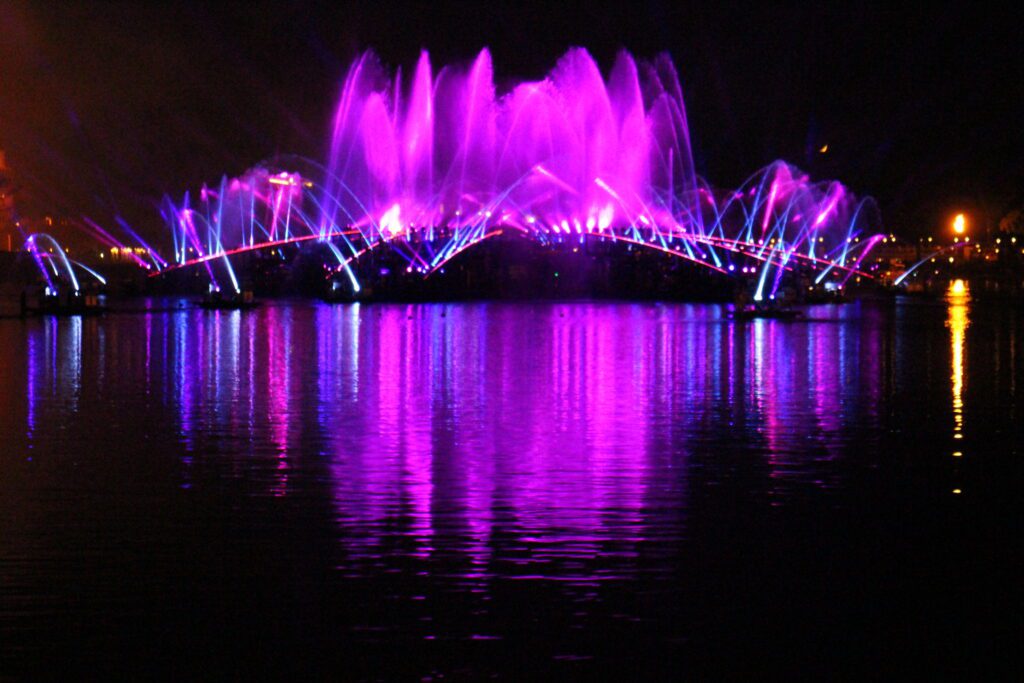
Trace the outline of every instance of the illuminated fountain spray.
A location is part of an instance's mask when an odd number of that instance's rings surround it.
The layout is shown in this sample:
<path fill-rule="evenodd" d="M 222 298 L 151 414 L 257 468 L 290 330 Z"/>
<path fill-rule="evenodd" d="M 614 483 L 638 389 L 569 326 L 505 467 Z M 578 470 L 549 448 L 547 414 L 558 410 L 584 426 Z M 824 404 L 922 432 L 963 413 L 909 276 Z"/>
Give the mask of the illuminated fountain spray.
<path fill-rule="evenodd" d="M 666 56 L 642 63 L 622 52 L 605 78 L 587 51 L 573 48 L 543 80 L 517 83 L 500 96 L 495 88 L 490 53 L 484 49 L 468 67 L 445 67 L 436 71 L 424 51 L 409 80 L 385 70 L 371 51 L 365 54 L 349 69 L 334 118 L 327 162 L 307 178 L 288 171 L 256 169 L 176 205 L 167 201 L 163 213 L 173 229 L 176 261 L 181 265 L 204 263 L 214 287 L 225 281 L 239 289 L 229 257 L 238 252 L 309 240 L 326 242 L 355 293 L 360 287 L 353 266 L 363 254 L 385 245 L 408 261 L 407 273 L 428 276 L 467 248 L 493 236 L 515 231 L 543 243 L 582 243 L 589 239 L 621 241 L 667 252 L 718 271 L 749 276 L 755 299 L 773 298 L 787 270 L 811 270 L 818 281 L 840 287 L 855 274 L 868 251 L 881 239 L 878 212 L 871 201 L 859 201 L 838 182 L 817 183 L 784 162 L 776 162 L 756 173 L 734 191 L 716 190 L 695 173 L 682 90 L 674 67 Z"/>
<path fill-rule="evenodd" d="M 227 280 L 234 291 L 239 292 L 240 286 L 229 256 L 240 251 L 256 248 L 269 248 L 288 243 L 304 234 L 293 234 L 293 227 L 309 226 L 314 222 L 303 210 L 303 190 L 313 185 L 293 172 L 272 173 L 264 169 L 255 169 L 243 177 L 228 180 L 225 176 L 217 188 L 202 187 L 196 202 L 187 194 L 179 207 L 165 197 L 162 214 L 172 229 L 175 260 L 178 264 L 202 262 L 208 272 L 212 288 L 219 290 L 222 281 Z M 222 265 L 222 273 L 215 270 L 218 264 Z"/>
<path fill-rule="evenodd" d="M 444 68 L 434 77 L 427 53 L 422 54 L 409 87 L 404 86 L 400 74 L 391 79 L 369 52 L 350 69 L 336 114 L 329 157 L 326 196 L 334 200 L 326 217 L 325 228 L 340 221 L 386 240 L 403 230 L 430 227 L 466 228 L 483 223 L 514 225 L 529 231 L 563 231 L 563 223 L 573 230 L 633 222 L 641 215 L 686 215 L 695 209 L 696 185 L 680 88 L 672 66 L 665 58 L 645 67 L 643 81 L 633 58 L 621 54 L 606 83 L 589 53 L 578 48 L 567 53 L 544 81 L 519 83 L 500 99 L 496 98 L 490 54 L 483 50 L 468 69 Z"/>
<path fill-rule="evenodd" d="M 103 286 L 107 282 L 99 273 L 85 265 L 68 257 L 65 251 L 53 237 L 44 233 L 34 233 L 29 235 L 24 244 L 24 250 L 31 255 L 47 288 L 47 295 L 56 295 L 64 289 L 77 293 L 81 291 L 81 284 L 75 272 L 75 267 L 88 274 Z"/>

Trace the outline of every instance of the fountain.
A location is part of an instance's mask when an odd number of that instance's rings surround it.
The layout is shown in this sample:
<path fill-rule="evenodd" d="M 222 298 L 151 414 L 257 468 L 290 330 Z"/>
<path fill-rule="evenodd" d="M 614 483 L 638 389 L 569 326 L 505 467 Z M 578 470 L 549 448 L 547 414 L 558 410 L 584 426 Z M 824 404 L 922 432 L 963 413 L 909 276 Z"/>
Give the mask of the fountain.
<path fill-rule="evenodd" d="M 46 233 L 34 233 L 28 236 L 24 244 L 24 251 L 31 255 L 39 271 L 41 282 L 41 287 L 23 291 L 21 298 L 21 314 L 77 315 L 99 313 L 105 310 L 98 292 L 94 289 L 86 289 L 75 273 L 76 268 L 89 275 L 97 286 L 106 285 L 106 280 L 94 270 L 68 256 L 56 239 Z"/>
<path fill-rule="evenodd" d="M 306 163 L 306 172 L 262 166 L 177 203 L 165 199 L 163 211 L 174 238 L 175 267 L 203 265 L 213 290 L 243 291 L 230 258 L 246 251 L 278 249 L 309 241 L 320 243 L 335 262 L 326 277 L 347 296 L 358 296 L 363 289 L 360 259 L 382 248 L 400 259 L 407 276 L 427 278 L 470 247 L 498 235 L 517 234 L 547 245 L 578 245 L 597 240 L 658 250 L 748 282 L 754 302 L 774 300 L 787 273 L 809 274 L 814 285 L 840 289 L 853 277 L 869 276 L 860 267 L 865 256 L 881 238 L 878 211 L 871 199 L 859 200 L 839 182 L 817 182 L 781 160 L 753 174 L 735 190 L 715 188 L 695 172 L 682 90 L 672 62 L 665 55 L 646 63 L 622 52 L 605 78 L 586 49 L 569 50 L 544 79 L 517 83 L 501 94 L 496 90 L 490 53 L 483 49 L 469 65 L 436 69 L 423 51 L 410 79 L 388 71 L 370 51 L 350 66 L 334 116 L 326 164 Z"/>

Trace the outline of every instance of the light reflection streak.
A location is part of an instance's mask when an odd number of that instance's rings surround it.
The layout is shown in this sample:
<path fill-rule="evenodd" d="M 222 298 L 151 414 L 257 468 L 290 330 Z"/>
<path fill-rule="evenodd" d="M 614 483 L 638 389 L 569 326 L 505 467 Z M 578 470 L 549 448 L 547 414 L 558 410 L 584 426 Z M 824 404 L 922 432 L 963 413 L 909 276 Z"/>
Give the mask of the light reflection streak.
<path fill-rule="evenodd" d="M 39 358 L 40 352 L 38 346 L 39 342 L 38 336 L 29 334 L 26 341 L 26 400 L 27 404 L 26 411 L 26 433 L 29 448 L 31 448 L 36 429 L 37 416 L 36 411 L 39 403 L 38 390 Z"/>
<path fill-rule="evenodd" d="M 951 355 L 951 373 L 953 429 L 953 439 L 962 441 L 964 432 L 964 357 L 966 330 L 969 325 L 969 311 L 970 295 L 968 286 L 962 279 L 956 279 L 950 285 L 947 293 L 948 317 L 946 324 L 950 331 Z M 958 447 L 954 452 L 961 453 L 962 449 Z"/>
<path fill-rule="evenodd" d="M 53 420 L 65 421 L 78 412 L 82 399 L 83 363 L 83 321 L 78 316 L 59 321 L 56 317 L 46 317 L 35 322 L 28 332 L 26 343 L 26 434 L 30 449 L 36 438 L 40 437 Z"/>
<path fill-rule="evenodd" d="M 267 345 L 267 361 L 266 365 L 271 439 L 275 449 L 276 466 L 274 495 L 284 495 L 286 490 L 291 452 L 290 445 L 299 436 L 291 433 L 296 430 L 296 425 L 289 419 L 292 406 L 291 388 L 293 364 L 290 357 L 293 352 L 291 314 L 290 309 L 273 306 L 266 310 L 267 319 L 264 328 L 268 333 L 264 335 Z M 238 316 L 242 314 L 235 310 L 231 315 Z"/>
<path fill-rule="evenodd" d="M 809 372 L 814 400 L 813 404 L 817 422 L 817 428 L 823 434 L 834 434 L 840 431 L 842 413 L 838 393 L 826 389 L 839 383 L 841 377 L 839 367 L 832 361 L 834 348 L 841 347 L 836 326 L 828 325 L 817 331 L 809 341 L 810 352 L 809 357 Z M 825 444 L 829 458 L 838 457 L 839 445 L 834 439 L 828 439 Z"/>

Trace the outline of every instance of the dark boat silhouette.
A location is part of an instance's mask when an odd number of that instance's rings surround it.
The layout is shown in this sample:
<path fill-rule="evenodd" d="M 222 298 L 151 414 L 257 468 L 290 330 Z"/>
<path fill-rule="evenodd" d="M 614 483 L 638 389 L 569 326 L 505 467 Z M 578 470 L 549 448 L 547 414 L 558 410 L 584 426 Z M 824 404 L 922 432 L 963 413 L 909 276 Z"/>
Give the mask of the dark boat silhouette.
<path fill-rule="evenodd" d="M 732 312 L 732 319 L 742 321 L 758 319 L 770 319 L 788 321 L 799 320 L 804 318 L 804 313 L 800 310 L 789 308 L 752 306 L 738 309 Z"/>
<path fill-rule="evenodd" d="M 259 302 L 254 300 L 252 291 L 246 290 L 232 294 L 226 294 L 219 290 L 214 290 L 209 293 L 203 298 L 195 302 L 197 306 L 204 309 L 211 310 L 245 310 L 254 308 L 259 306 Z"/>

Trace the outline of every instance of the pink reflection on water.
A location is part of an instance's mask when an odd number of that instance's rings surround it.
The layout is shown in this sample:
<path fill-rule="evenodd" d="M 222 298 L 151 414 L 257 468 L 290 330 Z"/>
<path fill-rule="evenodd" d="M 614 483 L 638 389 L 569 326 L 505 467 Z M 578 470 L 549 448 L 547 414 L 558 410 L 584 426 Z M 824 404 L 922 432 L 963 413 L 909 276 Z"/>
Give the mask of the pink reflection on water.
<path fill-rule="evenodd" d="M 491 558 L 493 530 L 499 516 L 538 547 L 530 562 L 544 564 L 560 557 L 595 553 L 606 524 L 639 538 L 645 482 L 650 472 L 645 462 L 649 427 L 645 412 L 652 375 L 643 346 L 629 341 L 630 321 L 622 320 L 613 325 L 589 311 L 583 316 L 549 310 L 529 330 L 517 329 L 518 313 L 486 323 L 484 307 L 466 307 L 454 321 L 437 306 L 379 307 L 372 316 L 373 334 L 364 338 L 358 374 L 370 376 L 359 402 L 375 407 L 350 428 L 361 435 L 355 442 L 339 434 L 333 463 L 339 519 L 365 530 L 367 553 L 387 541 L 387 529 L 398 523 L 404 537 L 416 540 L 418 552 L 432 552 L 430 536 L 441 533 L 463 537 L 463 551 L 477 569 L 466 576 L 482 577 Z M 343 412 L 347 406 L 323 402 L 320 419 L 331 419 L 332 408 Z M 622 351 L 634 359 L 636 373 L 622 373 Z M 333 357 L 333 351 L 320 351 L 320 357 Z"/>
<path fill-rule="evenodd" d="M 452 570 L 466 582 L 488 582 L 494 575 L 555 576 L 581 582 L 611 578 L 617 570 L 592 573 L 594 556 L 630 563 L 657 534 L 683 534 L 693 458 L 700 460 L 702 480 L 712 483 L 730 476 L 724 463 L 740 452 L 773 500 L 784 503 L 801 487 L 828 485 L 832 480 L 825 464 L 848 442 L 844 398 L 851 389 L 877 392 L 877 379 L 860 374 L 858 333 L 845 322 L 792 325 L 769 320 L 740 325 L 727 319 L 716 305 L 570 304 L 267 306 L 248 315 L 179 314 L 162 330 L 154 327 L 144 344 L 164 344 L 167 352 L 139 355 L 140 363 L 166 360 L 187 459 L 229 467 L 225 473 L 257 483 L 256 495 L 305 496 L 322 484 L 348 558 L 343 568 L 355 575 L 399 558 L 459 562 Z"/>
<path fill-rule="evenodd" d="M 268 417 L 271 428 L 271 437 L 276 449 L 277 467 L 278 476 L 274 490 L 275 495 L 285 494 L 288 478 L 289 439 L 300 438 L 302 434 L 290 434 L 297 429 L 295 422 L 290 419 L 291 412 L 294 408 L 291 395 L 292 371 L 292 326 L 282 317 L 291 315 L 291 310 L 275 307 L 269 307 L 266 312 L 266 323 L 267 362 L 266 366 L 269 406 Z"/>

